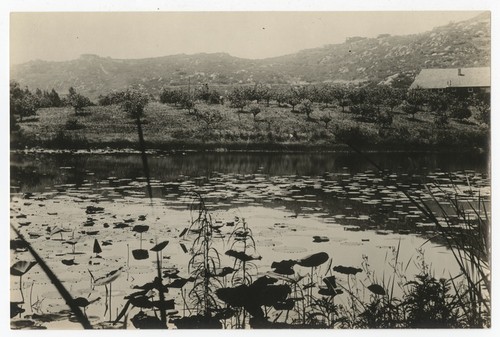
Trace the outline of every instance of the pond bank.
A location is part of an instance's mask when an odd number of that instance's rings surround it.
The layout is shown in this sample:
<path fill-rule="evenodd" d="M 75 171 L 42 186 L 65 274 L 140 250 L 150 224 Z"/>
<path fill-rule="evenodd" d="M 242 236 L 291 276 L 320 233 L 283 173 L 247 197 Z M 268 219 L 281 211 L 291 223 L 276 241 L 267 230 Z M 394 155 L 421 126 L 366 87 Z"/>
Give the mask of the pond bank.
<path fill-rule="evenodd" d="M 243 153 L 247 152 L 264 153 L 346 153 L 357 152 L 346 144 L 330 144 L 326 145 L 308 144 L 243 144 L 239 143 L 229 144 L 211 143 L 205 144 L 198 144 L 177 142 L 173 143 L 154 143 L 146 142 L 146 152 L 150 154 L 163 153 L 214 152 L 226 152 Z M 127 142 L 115 142 L 113 143 L 83 143 L 79 144 L 69 143 L 68 146 L 52 146 L 55 144 L 41 144 L 41 146 L 29 146 L 17 143 L 11 143 L 11 151 L 25 153 L 93 153 L 97 154 L 101 153 L 105 154 L 120 153 L 141 153 L 138 144 Z M 478 154 L 490 152 L 490 148 L 455 146 L 456 147 L 444 146 L 428 146 L 424 147 L 406 146 L 393 146 L 389 147 L 379 146 L 357 148 L 362 152 L 369 153 L 427 153 L 431 154 L 436 153 L 471 153 Z"/>

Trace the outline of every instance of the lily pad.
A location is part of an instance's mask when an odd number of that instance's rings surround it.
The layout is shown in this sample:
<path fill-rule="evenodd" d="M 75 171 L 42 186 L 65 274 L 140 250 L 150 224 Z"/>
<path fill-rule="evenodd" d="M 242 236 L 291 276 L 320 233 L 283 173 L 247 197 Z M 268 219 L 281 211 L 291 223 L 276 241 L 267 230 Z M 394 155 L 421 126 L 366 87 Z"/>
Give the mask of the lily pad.
<path fill-rule="evenodd" d="M 334 267 L 333 270 L 342 274 L 351 275 L 355 275 L 360 272 L 362 272 L 362 269 L 348 266 L 348 267 L 340 265 Z"/>
<path fill-rule="evenodd" d="M 320 252 L 320 253 L 313 254 L 306 257 L 302 259 L 297 261 L 297 264 L 304 267 L 316 267 L 324 263 L 329 260 L 329 256 L 328 254 L 324 252 Z"/>
<path fill-rule="evenodd" d="M 149 254 L 148 250 L 142 249 L 135 249 L 137 250 L 132 250 L 132 254 L 134 258 L 134 259 L 139 260 L 143 260 L 149 258 Z"/>
<path fill-rule="evenodd" d="M 371 292 L 377 295 L 386 295 L 386 292 L 383 287 L 377 284 L 371 284 L 371 285 L 367 287 Z"/>
<path fill-rule="evenodd" d="M 152 251 L 158 252 L 162 250 L 168 245 L 169 241 L 164 241 L 160 243 L 155 245 L 155 246 L 150 249 Z"/>

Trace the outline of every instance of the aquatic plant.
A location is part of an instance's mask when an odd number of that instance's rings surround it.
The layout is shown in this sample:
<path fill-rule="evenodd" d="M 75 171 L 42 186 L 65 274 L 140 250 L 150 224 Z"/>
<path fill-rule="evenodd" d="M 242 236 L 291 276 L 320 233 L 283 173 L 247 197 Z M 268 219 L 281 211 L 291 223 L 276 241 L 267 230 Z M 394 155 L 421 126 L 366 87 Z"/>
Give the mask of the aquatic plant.
<path fill-rule="evenodd" d="M 23 275 L 27 273 L 31 268 L 37 264 L 37 262 L 35 261 L 19 261 L 12 265 L 10 269 L 10 274 L 15 276 L 19 276 L 20 288 L 20 292 L 22 297 L 23 303 L 24 301 L 23 286 L 22 279 Z"/>
<path fill-rule="evenodd" d="M 23 236 L 15 227 L 11 225 L 12 229 L 18 237 L 18 239 L 24 242 L 23 246 L 24 245 L 32 255 L 35 260 L 40 266 L 49 279 L 55 287 L 66 303 L 74 314 L 77 320 L 82 326 L 85 329 L 92 329 L 92 326 L 88 320 L 79 308 L 74 302 L 72 297 L 61 282 L 48 266 Z"/>
<path fill-rule="evenodd" d="M 426 197 L 430 199 L 425 201 L 422 195 L 412 196 L 404 186 L 396 185 L 397 190 L 403 193 L 408 200 L 435 226 L 437 236 L 450 250 L 460 270 L 460 275 L 450 276 L 451 285 L 455 293 L 455 298 L 458 303 L 462 313 L 460 318 L 465 326 L 479 328 L 489 327 L 491 323 L 491 284 L 490 277 L 491 241 L 490 236 L 491 228 L 488 209 L 479 191 L 475 192 L 470 184 L 468 190 L 462 191 L 456 185 L 450 177 L 450 183 L 453 191 L 444 191 L 439 184 L 427 185 Z M 385 171 L 368 156 L 350 143 L 345 143 L 376 168 L 384 180 L 390 181 L 387 171 Z M 445 202 L 437 198 L 431 187 L 445 197 Z M 443 203 L 450 203 L 452 210 L 447 210 Z M 464 196 L 468 196 L 465 201 L 461 201 Z M 430 205 L 437 207 L 437 211 Z"/>
<path fill-rule="evenodd" d="M 132 231 L 139 233 L 140 237 L 139 242 L 140 240 L 140 247 L 139 249 L 131 250 L 133 255 L 136 260 L 140 260 L 147 259 L 149 256 L 148 250 L 142 249 L 142 233 L 143 233 L 149 230 L 149 226 L 145 225 L 135 225 L 132 229 Z"/>
<path fill-rule="evenodd" d="M 197 237 L 194 239 L 192 249 L 193 253 L 188 265 L 188 270 L 194 279 L 193 286 L 189 293 L 189 297 L 191 298 L 198 316 L 203 317 L 203 319 L 198 320 L 202 326 L 206 325 L 208 327 L 212 326 L 217 319 L 213 315 L 219 309 L 219 304 L 217 299 L 214 295 L 214 291 L 221 285 L 215 276 L 220 266 L 220 253 L 212 246 L 213 234 L 213 220 L 205 205 L 204 200 L 201 195 L 196 194 L 196 198 L 191 205 L 191 211 L 194 216 L 188 231 L 197 233 Z"/>
<path fill-rule="evenodd" d="M 112 282 L 118 278 L 123 270 L 123 267 L 118 268 L 110 272 L 103 276 L 95 278 L 89 269 L 89 273 L 91 277 L 93 282 L 93 286 L 100 286 L 104 285 L 106 290 L 106 310 L 107 312 L 109 306 L 109 322 L 112 322 L 112 309 L 111 311 L 112 305 Z M 109 293 L 108 290 L 108 284 L 109 286 Z M 104 315 L 106 315 L 105 311 Z M 108 298 L 109 295 L 109 300 Z"/>
<path fill-rule="evenodd" d="M 252 231 L 249 227 L 245 219 L 237 217 L 235 220 L 235 226 L 228 239 L 228 243 L 230 244 L 230 249 L 225 254 L 234 258 L 233 272 L 231 280 L 233 286 L 248 286 L 253 282 L 252 278 L 252 274 L 257 274 L 258 270 L 256 265 L 252 261 L 262 259 L 257 254 Z M 243 309 L 236 316 L 236 328 L 245 328 L 246 322 L 246 313 L 247 309 L 243 306 L 239 306 Z"/>

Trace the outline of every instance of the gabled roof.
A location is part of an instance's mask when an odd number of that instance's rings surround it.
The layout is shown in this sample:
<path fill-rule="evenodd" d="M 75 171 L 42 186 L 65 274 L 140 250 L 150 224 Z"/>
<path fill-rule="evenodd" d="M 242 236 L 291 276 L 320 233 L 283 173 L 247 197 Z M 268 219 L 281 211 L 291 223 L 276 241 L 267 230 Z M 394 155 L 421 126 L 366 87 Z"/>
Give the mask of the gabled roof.
<path fill-rule="evenodd" d="M 441 89 L 451 87 L 491 87 L 490 78 L 490 67 L 478 67 L 476 68 L 462 68 L 440 69 L 422 69 L 420 73 L 419 73 L 410 87 L 410 89 L 420 88 L 425 89 Z"/>

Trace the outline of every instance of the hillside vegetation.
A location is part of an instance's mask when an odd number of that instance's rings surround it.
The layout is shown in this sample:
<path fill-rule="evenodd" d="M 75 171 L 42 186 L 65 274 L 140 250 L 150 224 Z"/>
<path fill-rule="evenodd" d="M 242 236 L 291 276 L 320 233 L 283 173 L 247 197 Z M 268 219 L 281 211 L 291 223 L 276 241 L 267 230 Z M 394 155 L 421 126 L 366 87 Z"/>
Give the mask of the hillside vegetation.
<path fill-rule="evenodd" d="M 300 107 L 294 113 L 289 106 L 279 107 L 275 101 L 269 106 L 254 104 L 241 112 L 227 105 L 210 105 L 199 102 L 195 109 L 182 109 L 173 105 L 151 102 L 146 107 L 142 121 L 145 140 L 148 148 L 171 150 L 209 149 L 214 150 L 278 150 L 282 151 L 309 150 L 331 150 L 348 149 L 346 143 L 363 149 L 384 150 L 411 150 L 420 151 L 445 150 L 449 151 L 488 147 L 488 125 L 478 122 L 476 112 L 469 119 L 461 120 L 450 118 L 445 125 L 437 125 L 435 112 L 419 111 L 413 116 L 396 109 L 393 114 L 391 124 L 367 120 L 358 114 L 336 107 L 327 108 L 315 102 L 308 118 Z M 20 131 L 11 134 L 12 148 L 33 147 L 66 148 L 138 148 L 138 137 L 135 121 L 116 105 L 88 107 L 78 115 L 69 107 L 39 109 L 36 114 L 19 122 Z M 255 116 L 250 111 L 256 112 L 256 105 L 260 111 Z"/>

